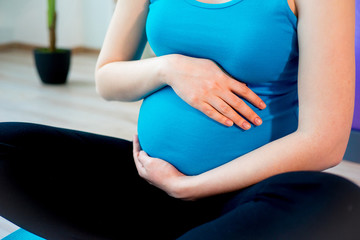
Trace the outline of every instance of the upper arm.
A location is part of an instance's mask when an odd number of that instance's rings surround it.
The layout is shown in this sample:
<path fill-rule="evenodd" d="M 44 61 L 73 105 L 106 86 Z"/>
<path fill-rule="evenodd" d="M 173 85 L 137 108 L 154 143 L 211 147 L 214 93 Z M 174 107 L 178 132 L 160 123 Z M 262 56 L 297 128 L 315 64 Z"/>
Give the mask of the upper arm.
<path fill-rule="evenodd" d="M 297 0 L 296 4 L 298 9 L 299 16 L 298 23 L 299 55 L 299 76 L 298 80 L 299 100 L 299 131 L 307 134 L 317 142 L 319 147 L 326 151 L 333 149 L 341 155 L 341 152 L 345 150 L 351 127 L 354 103 L 355 75 L 355 55 L 354 51 L 355 27 L 355 0 Z"/>
<path fill-rule="evenodd" d="M 145 30 L 145 25 L 147 17 L 148 11 L 149 0 L 118 0 L 115 10 L 108 28 L 100 54 L 98 60 L 96 68 L 97 69 L 106 64 L 111 62 L 132 60 L 140 58 L 147 41 Z"/>

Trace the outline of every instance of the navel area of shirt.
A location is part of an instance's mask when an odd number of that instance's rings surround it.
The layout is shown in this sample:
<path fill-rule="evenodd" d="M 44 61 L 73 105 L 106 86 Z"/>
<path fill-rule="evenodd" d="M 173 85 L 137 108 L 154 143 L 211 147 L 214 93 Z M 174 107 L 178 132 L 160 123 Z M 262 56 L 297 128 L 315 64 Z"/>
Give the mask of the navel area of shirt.
<path fill-rule="evenodd" d="M 138 133 L 141 146 L 150 156 L 160 158 L 169 162 L 186 175 L 196 175 L 219 166 L 277 139 L 297 130 L 298 120 L 297 114 L 298 110 L 297 83 L 298 57 L 296 22 L 296 17 L 292 16 L 286 0 L 235 0 L 222 4 L 208 4 L 199 2 L 195 0 L 153 0 L 150 5 L 146 28 L 149 43 L 157 56 L 172 54 L 181 54 L 192 57 L 204 58 L 212 60 L 218 64 L 230 75 L 236 79 L 245 83 L 267 103 L 266 110 L 260 110 L 247 103 L 263 120 L 263 124 L 245 131 L 236 126 L 228 127 L 219 124 L 185 102 L 168 86 L 157 91 L 145 98 L 140 110 L 138 122 Z"/>

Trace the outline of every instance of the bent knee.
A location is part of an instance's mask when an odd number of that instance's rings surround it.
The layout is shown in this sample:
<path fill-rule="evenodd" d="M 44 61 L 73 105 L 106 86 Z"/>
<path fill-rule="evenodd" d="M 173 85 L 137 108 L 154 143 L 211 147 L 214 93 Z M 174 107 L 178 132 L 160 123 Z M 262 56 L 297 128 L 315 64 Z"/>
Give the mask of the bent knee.
<path fill-rule="evenodd" d="M 264 192 L 276 193 L 292 202 L 297 202 L 299 201 L 323 204 L 328 204 L 334 206 L 349 205 L 357 205 L 360 209 L 360 187 L 345 178 L 333 174 L 322 172 L 291 172 L 277 175 L 265 180 Z"/>
<path fill-rule="evenodd" d="M 25 146 L 29 145 L 30 142 L 34 142 L 36 134 L 31 134 L 34 124 L 29 123 L 15 122 L 0 122 L 0 160 L 4 161 L 6 159 L 13 158 L 17 154 L 19 150 Z"/>

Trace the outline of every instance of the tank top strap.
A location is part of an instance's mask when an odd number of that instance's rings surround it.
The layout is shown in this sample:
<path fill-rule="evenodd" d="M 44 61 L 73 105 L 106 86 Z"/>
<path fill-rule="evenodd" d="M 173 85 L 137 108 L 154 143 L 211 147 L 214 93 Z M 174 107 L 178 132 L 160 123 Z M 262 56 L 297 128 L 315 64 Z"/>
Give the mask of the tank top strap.
<path fill-rule="evenodd" d="M 288 3 L 288 0 L 243 0 L 243 3 L 247 2 L 251 2 L 251 3 L 256 5 L 256 7 L 251 8 L 253 12 L 254 11 L 260 11 L 260 9 L 266 10 L 270 14 L 274 16 L 278 16 L 285 15 L 289 21 L 293 29 L 297 29 L 297 18 L 291 9 Z"/>

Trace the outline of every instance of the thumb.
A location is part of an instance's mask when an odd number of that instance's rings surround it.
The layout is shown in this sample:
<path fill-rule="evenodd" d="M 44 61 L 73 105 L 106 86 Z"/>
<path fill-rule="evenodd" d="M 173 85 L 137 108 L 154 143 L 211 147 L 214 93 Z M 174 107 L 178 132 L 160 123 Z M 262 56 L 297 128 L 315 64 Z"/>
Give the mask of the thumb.
<path fill-rule="evenodd" d="M 147 164 L 151 161 L 151 159 L 145 151 L 141 150 L 138 157 L 139 160 L 143 166 Z"/>

